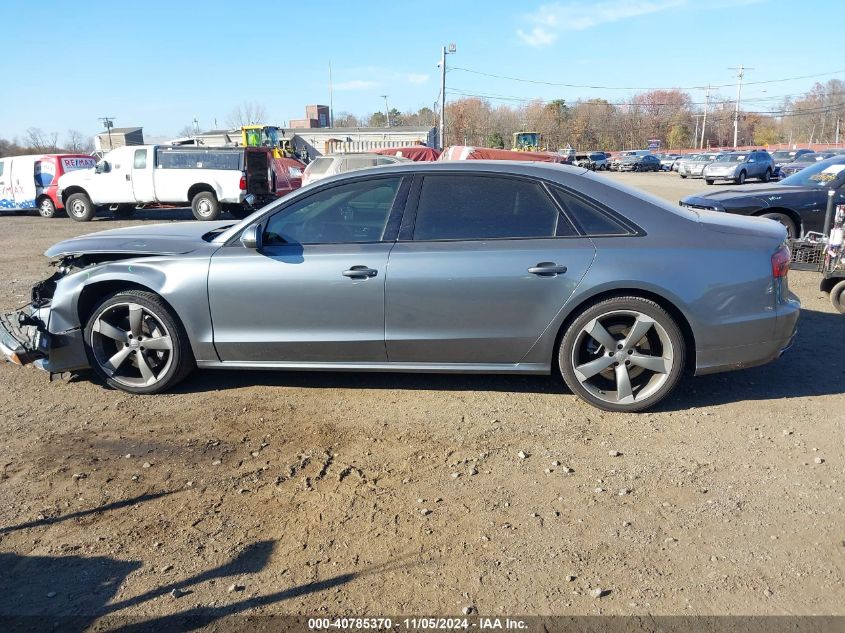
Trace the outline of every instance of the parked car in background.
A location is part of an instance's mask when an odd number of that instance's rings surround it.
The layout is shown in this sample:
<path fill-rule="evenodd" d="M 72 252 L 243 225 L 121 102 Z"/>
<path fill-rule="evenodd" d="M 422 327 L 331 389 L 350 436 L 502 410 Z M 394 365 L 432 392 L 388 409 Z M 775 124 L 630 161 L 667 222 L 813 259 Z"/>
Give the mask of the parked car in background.
<path fill-rule="evenodd" d="M 792 162 L 780 165 L 779 173 L 782 178 L 787 177 L 807 167 L 813 163 L 830 158 L 837 154 L 828 151 L 817 153 L 806 153 L 799 156 Z"/>
<path fill-rule="evenodd" d="M 0 211 L 8 210 L 23 213 L 36 209 L 42 217 L 51 218 L 64 208 L 64 204 L 57 192 L 59 178 L 65 174 L 75 171 L 93 168 L 97 162 L 94 157 L 82 154 L 46 154 L 8 157 L 0 159 Z"/>
<path fill-rule="evenodd" d="M 584 154 L 576 154 L 575 158 L 572 164 L 576 166 L 580 166 L 595 171 L 602 171 L 608 168 L 607 158 L 603 152 L 591 152 Z"/>
<path fill-rule="evenodd" d="M 149 145 L 122 147 L 109 151 L 95 167 L 66 174 L 59 179 L 58 192 L 69 216 L 76 221 L 91 221 L 100 207 L 109 209 L 118 217 L 127 217 L 140 205 L 190 205 L 196 220 L 218 220 L 225 210 L 237 217 L 244 217 L 252 212 L 251 199 L 263 204 L 276 198 L 272 186 L 271 152 L 266 148 L 243 147 L 215 148 Z"/>
<path fill-rule="evenodd" d="M 652 153 L 648 150 L 625 150 L 620 152 L 615 156 L 613 158 L 610 163 L 610 169 L 614 170 L 618 170 L 623 158 L 627 156 L 636 156 L 649 155 Z"/>
<path fill-rule="evenodd" d="M 331 176 L 357 170 L 378 166 L 395 164 L 410 161 L 406 158 L 397 156 L 389 156 L 373 153 L 350 153 L 346 154 L 329 154 L 314 159 L 307 166 L 303 175 L 303 186 Z"/>
<path fill-rule="evenodd" d="M 803 149 L 787 150 L 775 150 L 771 155 L 774 162 L 774 170 L 773 175 L 777 178 L 781 177 L 780 172 L 780 167 L 784 164 L 792 162 L 803 154 L 812 153 L 813 150 L 802 148 Z"/>
<path fill-rule="evenodd" d="M 629 413 L 652 407 L 672 392 L 687 370 L 703 374 L 760 365 L 778 357 L 792 342 L 800 306 L 787 290 L 789 251 L 783 245 L 787 232 L 774 222 L 691 211 L 646 197 L 589 172 L 538 163 L 453 161 L 405 164 L 356 171 L 306 187 L 234 225 L 189 223 L 132 227 L 81 236 L 58 243 L 46 252 L 61 264 L 51 278 L 34 286 L 31 305 L 0 321 L 0 349 L 9 360 L 57 373 L 88 368 L 111 387 L 135 394 L 153 394 L 172 388 L 196 367 L 213 368 L 550 374 L 559 370 L 571 391 L 594 407 Z"/>
<path fill-rule="evenodd" d="M 660 162 L 658 158 L 652 154 L 638 155 L 633 153 L 622 158 L 619 164 L 619 171 L 644 171 L 642 172 L 652 171 L 657 172 L 660 168 Z"/>
<path fill-rule="evenodd" d="M 698 154 L 691 158 L 686 160 L 682 160 L 679 164 L 678 173 L 681 178 L 701 178 L 704 166 L 717 159 L 721 152 L 711 152 Z"/>
<path fill-rule="evenodd" d="M 768 152 L 761 150 L 754 150 L 746 152 L 727 152 L 720 155 L 713 161 L 703 166 L 702 175 L 708 185 L 713 185 L 716 180 L 730 180 L 737 184 L 744 184 L 747 178 L 754 178 L 764 182 L 770 182 L 774 169 L 774 163 Z"/>
<path fill-rule="evenodd" d="M 674 160 L 671 167 L 671 171 L 678 172 L 679 168 L 681 162 L 685 160 L 690 160 L 699 154 L 692 153 L 694 154 L 688 154 L 680 156 Z"/>
<path fill-rule="evenodd" d="M 696 210 L 714 211 L 768 218 L 779 222 L 786 228 L 790 238 L 798 238 L 809 231 L 822 232 L 829 190 L 834 191 L 835 204 L 845 204 L 845 156 L 837 156 L 813 164 L 791 176 L 767 187 L 753 186 L 720 189 L 716 191 L 688 196 L 679 201 L 681 205 Z"/>
<path fill-rule="evenodd" d="M 665 154 L 660 154 L 656 155 L 660 162 L 660 171 L 670 171 L 674 163 L 680 156 L 680 154 L 669 153 Z"/>

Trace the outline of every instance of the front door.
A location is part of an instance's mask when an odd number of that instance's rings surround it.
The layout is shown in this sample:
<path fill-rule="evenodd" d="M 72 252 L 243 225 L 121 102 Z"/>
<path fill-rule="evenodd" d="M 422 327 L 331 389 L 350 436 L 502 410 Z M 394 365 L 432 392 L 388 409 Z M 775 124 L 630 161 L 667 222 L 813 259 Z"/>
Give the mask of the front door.
<path fill-rule="evenodd" d="M 585 274 L 596 254 L 591 240 L 581 236 L 559 211 L 543 186 L 534 180 L 498 176 L 445 174 L 424 176 L 415 217 L 412 239 L 398 242 L 391 254 L 387 279 L 386 337 L 389 362 L 436 363 L 519 363 L 554 319 Z"/>
<path fill-rule="evenodd" d="M 397 197 L 402 179 L 399 175 L 359 179 L 323 188 L 304 198 L 299 198 L 263 220 L 262 246 L 256 250 L 245 248 L 239 243 L 221 248 L 212 258 L 209 273 L 209 298 L 217 353 L 222 361 L 278 363 L 384 362 L 386 358 L 384 339 L 384 291 L 388 257 L 395 241 L 385 232 L 389 217 L 402 212 Z"/>
<path fill-rule="evenodd" d="M 134 155 L 134 149 L 129 146 L 111 151 L 104 156 L 104 170 L 93 175 L 93 185 L 89 190 L 92 200 L 96 204 L 109 205 L 135 202 L 132 180 L 132 171 Z"/>
<path fill-rule="evenodd" d="M 133 156 L 132 172 L 131 176 L 133 196 L 135 201 L 139 203 L 147 203 L 154 202 L 156 199 L 153 181 L 154 168 L 153 149 L 150 148 L 134 149 Z"/>

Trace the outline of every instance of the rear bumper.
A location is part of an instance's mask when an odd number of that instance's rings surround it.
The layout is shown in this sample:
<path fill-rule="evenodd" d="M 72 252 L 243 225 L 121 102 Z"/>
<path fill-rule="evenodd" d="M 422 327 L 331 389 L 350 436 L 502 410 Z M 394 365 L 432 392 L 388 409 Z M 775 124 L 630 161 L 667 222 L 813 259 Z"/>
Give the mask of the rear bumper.
<path fill-rule="evenodd" d="M 778 306 L 773 335 L 771 339 L 753 344 L 704 350 L 699 350 L 696 355 L 696 375 L 702 375 L 748 368 L 765 364 L 777 359 L 791 347 L 797 332 L 797 327 L 800 311 L 800 302 L 796 299 L 788 299 Z"/>

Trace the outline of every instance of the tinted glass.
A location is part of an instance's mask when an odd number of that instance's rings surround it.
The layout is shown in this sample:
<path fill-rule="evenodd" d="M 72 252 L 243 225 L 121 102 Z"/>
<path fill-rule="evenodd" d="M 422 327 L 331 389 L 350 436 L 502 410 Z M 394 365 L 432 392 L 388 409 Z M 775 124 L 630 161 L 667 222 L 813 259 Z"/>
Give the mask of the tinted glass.
<path fill-rule="evenodd" d="M 271 217 L 264 232 L 263 244 L 269 246 L 287 243 L 310 244 L 371 242 L 380 240 L 401 179 L 401 177 L 372 179 L 336 186 L 314 194 L 290 206 Z"/>
<path fill-rule="evenodd" d="M 166 150 L 157 152 L 157 167 L 172 169 L 208 169 L 239 170 L 241 166 L 241 151 L 183 150 Z"/>
<path fill-rule="evenodd" d="M 146 169 L 146 164 L 147 150 L 136 150 L 134 154 L 134 169 Z"/>
<path fill-rule="evenodd" d="M 362 158 L 349 158 L 344 161 L 344 171 L 351 171 L 375 166 L 377 162 L 376 158 Z"/>
<path fill-rule="evenodd" d="M 0 161 L 0 176 L 2 176 L 4 172 L 4 168 L 5 164 L 3 161 Z"/>
<path fill-rule="evenodd" d="M 569 215 L 580 227 L 584 234 L 592 236 L 630 234 L 630 231 L 600 209 L 558 188 L 552 188 L 553 193 L 557 200 L 566 210 Z"/>
<path fill-rule="evenodd" d="M 540 185 L 532 182 L 508 178 L 476 176 L 443 176 L 425 176 L 420 195 L 414 231 L 414 240 L 457 240 L 511 238 L 539 238 L 555 236 L 559 213 Z"/>

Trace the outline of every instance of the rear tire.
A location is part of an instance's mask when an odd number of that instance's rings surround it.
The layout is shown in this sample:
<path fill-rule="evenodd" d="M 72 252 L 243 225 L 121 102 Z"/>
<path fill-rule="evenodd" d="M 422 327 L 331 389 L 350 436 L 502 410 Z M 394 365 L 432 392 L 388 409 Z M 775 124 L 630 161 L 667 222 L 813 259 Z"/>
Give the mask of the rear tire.
<path fill-rule="evenodd" d="M 66 202 L 65 207 L 67 213 L 70 218 L 79 222 L 84 222 L 92 220 L 96 213 L 96 209 L 87 194 L 83 193 L 76 193 L 69 196 Z"/>
<path fill-rule="evenodd" d="M 687 178 L 687 176 L 682 174 L 680 174 L 680 178 L 685 179 Z"/>
<path fill-rule="evenodd" d="M 90 365 L 99 378 L 113 388 L 134 394 L 153 394 L 168 390 L 186 377 L 196 365 L 187 335 L 176 314 L 158 295 L 147 291 L 128 290 L 114 293 L 103 299 L 93 310 L 84 329 L 84 344 Z"/>
<path fill-rule="evenodd" d="M 776 213 L 767 213 L 760 216 L 761 217 L 774 220 L 780 223 L 787 229 L 788 239 L 795 239 L 798 237 L 796 224 L 788 215 L 774 212 Z"/>
<path fill-rule="evenodd" d="M 214 193 L 209 191 L 201 191 L 193 197 L 191 204 L 193 214 L 196 219 L 202 221 L 209 221 L 218 220 L 222 213 L 222 208 Z"/>
<path fill-rule="evenodd" d="M 41 217 L 47 218 L 51 218 L 55 217 L 56 213 L 56 207 L 51 198 L 45 196 L 39 203 L 38 208 L 38 212 Z"/>
<path fill-rule="evenodd" d="M 845 278 L 836 284 L 831 290 L 830 296 L 831 302 L 835 309 L 839 312 L 845 314 Z"/>
<path fill-rule="evenodd" d="M 615 412 L 636 412 L 652 407 L 672 392 L 682 377 L 686 360 L 686 349 L 682 332 L 671 316 L 655 302 L 639 297 L 628 296 L 610 298 L 589 306 L 576 316 L 564 334 L 558 352 L 558 362 L 564 380 L 573 393 L 597 408 Z"/>
<path fill-rule="evenodd" d="M 712 179 L 706 179 L 705 181 L 707 185 L 714 185 L 714 182 L 716 182 Z"/>

